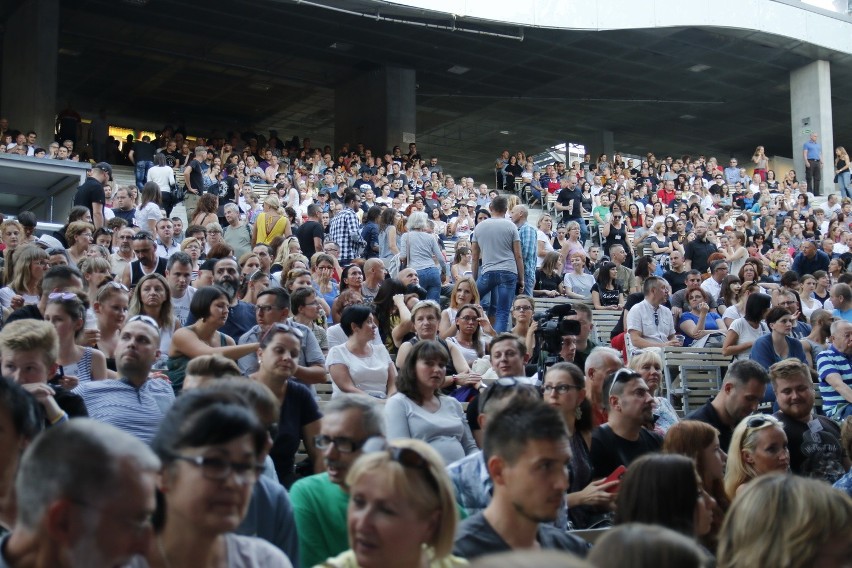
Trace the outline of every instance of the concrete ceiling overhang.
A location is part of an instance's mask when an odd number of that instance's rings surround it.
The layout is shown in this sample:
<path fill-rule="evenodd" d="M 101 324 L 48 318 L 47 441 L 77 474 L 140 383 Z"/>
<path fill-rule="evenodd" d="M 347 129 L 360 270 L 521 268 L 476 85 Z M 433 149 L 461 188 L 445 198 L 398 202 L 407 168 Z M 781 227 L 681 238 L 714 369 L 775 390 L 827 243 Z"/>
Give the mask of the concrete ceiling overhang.
<path fill-rule="evenodd" d="M 77 108 L 92 112 L 102 107 L 125 124 L 155 128 L 167 123 L 186 125 L 192 134 L 252 127 L 262 133 L 275 128 L 282 137 L 310 135 L 315 144 L 334 144 L 334 88 L 381 64 L 415 69 L 417 80 L 417 143 L 422 153 L 439 155 L 445 168 L 455 173 L 485 174 L 502 148 L 535 152 L 563 141 L 586 142 L 601 130 L 613 131 L 616 150 L 628 153 L 747 155 L 760 143 L 772 154 L 791 156 L 789 72 L 818 58 L 831 60 L 835 139 L 839 145 L 852 127 L 852 104 L 846 94 L 852 89 L 852 56 L 789 37 L 754 30 L 699 26 L 591 31 L 536 28 L 459 18 L 415 8 L 363 0 L 319 0 L 315 3 L 268 0 L 185 2 L 178 0 L 68 0 L 62 4 L 59 67 L 59 105 L 69 98 Z M 383 18 L 359 16 L 351 13 L 378 14 Z"/>

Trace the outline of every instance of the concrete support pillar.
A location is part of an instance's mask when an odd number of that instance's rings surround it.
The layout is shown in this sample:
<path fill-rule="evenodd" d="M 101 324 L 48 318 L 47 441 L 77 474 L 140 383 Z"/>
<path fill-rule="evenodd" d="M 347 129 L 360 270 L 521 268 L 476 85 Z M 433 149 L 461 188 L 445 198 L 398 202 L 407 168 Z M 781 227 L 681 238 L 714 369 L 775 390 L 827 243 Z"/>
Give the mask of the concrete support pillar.
<path fill-rule="evenodd" d="M 401 146 L 403 154 L 408 152 L 408 143 L 415 142 L 416 124 L 416 94 L 415 71 L 411 69 L 385 67 L 359 75 L 356 79 L 335 88 L 335 144 L 338 149 L 346 141 L 352 147 L 359 142 L 380 155 L 397 145 Z"/>
<path fill-rule="evenodd" d="M 613 156 L 615 152 L 614 147 L 614 136 L 612 131 L 604 130 L 600 130 L 593 134 L 589 139 L 586 149 L 587 153 L 591 154 L 592 160 L 595 162 L 600 154 L 605 154 L 611 163 Z"/>
<path fill-rule="evenodd" d="M 822 147 L 822 158 L 823 162 L 820 188 L 809 188 L 814 194 L 827 195 L 836 191 L 833 181 L 833 156 L 834 152 L 830 73 L 830 65 L 828 61 L 819 60 L 790 72 L 790 82 L 792 154 L 798 179 L 803 182 L 806 178 L 805 161 L 803 155 L 803 144 L 808 141 L 812 133 L 818 133 L 818 141 Z"/>

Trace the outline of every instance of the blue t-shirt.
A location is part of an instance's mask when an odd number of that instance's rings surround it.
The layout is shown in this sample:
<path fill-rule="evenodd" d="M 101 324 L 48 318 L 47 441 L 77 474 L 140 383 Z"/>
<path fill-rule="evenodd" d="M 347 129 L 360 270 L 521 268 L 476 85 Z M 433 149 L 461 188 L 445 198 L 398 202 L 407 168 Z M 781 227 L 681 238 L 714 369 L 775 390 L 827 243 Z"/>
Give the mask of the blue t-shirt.
<path fill-rule="evenodd" d="M 819 160 L 821 155 L 821 144 L 808 140 L 803 145 L 803 150 L 807 150 L 807 160 Z"/>
<path fill-rule="evenodd" d="M 721 317 L 721 316 L 713 312 L 708 312 L 705 321 L 704 330 L 719 330 L 718 321 Z M 689 312 L 684 312 L 681 317 L 679 323 L 680 326 L 686 321 L 691 321 L 696 324 L 698 323 L 699 315 Z M 684 347 L 690 346 L 695 340 L 687 335 L 684 335 Z"/>
<path fill-rule="evenodd" d="M 235 342 L 239 341 L 240 337 L 253 327 L 257 323 L 255 313 L 255 309 L 254 305 L 243 301 L 239 301 L 236 305 L 229 308 L 229 315 L 226 322 L 218 331 L 231 337 Z M 191 313 L 187 320 L 187 326 L 196 322 L 197 318 Z"/>

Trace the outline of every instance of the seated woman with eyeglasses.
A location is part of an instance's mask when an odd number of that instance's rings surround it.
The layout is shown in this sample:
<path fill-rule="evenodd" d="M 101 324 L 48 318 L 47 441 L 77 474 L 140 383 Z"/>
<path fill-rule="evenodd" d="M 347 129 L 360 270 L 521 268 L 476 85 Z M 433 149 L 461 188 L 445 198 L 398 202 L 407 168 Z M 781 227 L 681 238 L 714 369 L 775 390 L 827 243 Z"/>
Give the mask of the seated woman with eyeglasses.
<path fill-rule="evenodd" d="M 204 389 L 186 393 L 177 400 L 166 415 L 151 446 L 163 464 L 158 490 L 161 497 L 153 520 L 154 532 L 144 556 L 137 556 L 129 564 L 130 568 L 165 568 L 184 566 L 246 568 L 258 566 L 292 567 L 291 561 L 279 549 L 262 539 L 234 534 L 246 514 L 253 489 L 263 469 L 262 457 L 268 440 L 267 430 L 260 424 L 254 411 L 242 397 L 226 392 L 208 391 Z M 140 530 L 147 532 L 151 528 L 140 524 Z"/>
<path fill-rule="evenodd" d="M 190 285 L 194 285 L 198 278 L 199 274 L 199 259 L 203 251 L 204 246 L 202 242 L 193 237 L 186 237 L 181 243 L 181 251 L 186 252 L 190 257 L 192 261 L 191 272 L 191 278 Z"/>
<path fill-rule="evenodd" d="M 745 417 L 735 428 L 730 443 L 725 474 L 725 490 L 728 497 L 732 501 L 750 481 L 760 476 L 772 473 L 789 473 L 790 457 L 787 437 L 781 422 L 773 416 L 764 414 Z"/>
<path fill-rule="evenodd" d="M 684 347 L 690 346 L 695 343 L 702 346 L 706 343 L 708 336 L 715 334 L 723 334 L 727 331 L 727 327 L 720 315 L 709 307 L 709 295 L 701 287 L 687 292 L 686 299 L 688 309 L 683 312 L 678 322 L 681 330 L 684 334 Z M 724 336 L 720 335 L 716 336 L 720 338 Z"/>
<path fill-rule="evenodd" d="M 270 454 L 280 481 L 288 488 L 296 481 L 295 457 L 301 443 L 303 443 L 314 473 L 321 473 L 325 468 L 322 455 L 315 446 L 314 439 L 320 433 L 321 414 L 312 392 L 308 387 L 293 379 L 299 359 L 302 338 L 299 330 L 289 325 L 278 323 L 272 326 L 261 339 L 258 351 L 259 369 L 249 377 L 272 389 L 280 405 L 277 435 L 274 440 Z"/>
<path fill-rule="evenodd" d="M 77 340 L 83 332 L 88 301 L 84 293 L 56 292 L 49 295 L 44 315 L 44 319 L 52 324 L 56 330 L 59 337 L 59 355 L 56 362 L 61 368 L 63 375 L 76 378 L 79 383 L 108 378 L 105 355 L 93 347 L 83 347 L 77 344 Z"/>
<path fill-rule="evenodd" d="M 394 440 L 389 446 L 382 438 L 370 438 L 365 445 L 362 456 L 352 465 L 346 479 L 351 497 L 347 515 L 350 549 L 336 557 L 327 560 L 318 566 L 334 568 L 379 567 L 391 566 L 437 568 L 453 568 L 469 565 L 464 560 L 451 555 L 458 520 L 453 487 L 439 455 L 426 444 L 418 440 Z"/>
<path fill-rule="evenodd" d="M 460 402 L 440 393 L 445 382 L 448 354 L 445 348 L 436 341 L 424 340 L 415 344 L 406 361 L 402 363 L 397 381 L 397 393 L 388 399 L 385 409 L 388 438 L 416 438 L 427 442 L 440 454 L 446 466 L 477 450 L 477 446 L 469 428 Z"/>
<path fill-rule="evenodd" d="M 592 468 L 589 452 L 593 427 L 591 406 L 586 397 L 584 373 L 574 363 L 558 362 L 547 370 L 542 389 L 544 402 L 558 409 L 564 418 L 570 438 L 571 454 L 571 477 L 568 492 L 568 512 L 571 522 L 575 529 L 587 528 L 605 517 L 616 494 L 608 490 L 618 485 L 618 481 L 592 480 Z"/>
<path fill-rule="evenodd" d="M 167 372 L 176 395 L 181 392 L 187 364 L 192 358 L 202 355 L 218 354 L 236 360 L 243 356 L 256 351 L 259 343 L 249 343 L 237 346 L 232 338 L 217 330 L 227 322 L 230 305 L 230 298 L 224 290 L 215 286 L 198 288 L 190 303 L 190 313 L 197 319 L 194 323 L 175 331 L 168 351 Z"/>

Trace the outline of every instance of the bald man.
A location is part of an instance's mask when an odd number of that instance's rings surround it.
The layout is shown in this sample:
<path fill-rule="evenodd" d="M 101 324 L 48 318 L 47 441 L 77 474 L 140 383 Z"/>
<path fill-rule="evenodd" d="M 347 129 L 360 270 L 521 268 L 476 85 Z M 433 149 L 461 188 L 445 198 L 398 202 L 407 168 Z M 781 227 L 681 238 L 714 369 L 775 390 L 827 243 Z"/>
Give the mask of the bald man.
<path fill-rule="evenodd" d="M 365 304 L 372 303 L 378 292 L 379 288 L 385 277 L 385 271 L 384 264 L 380 258 L 370 258 L 364 264 L 362 270 L 363 270 L 364 278 L 361 289 L 362 296 Z"/>

